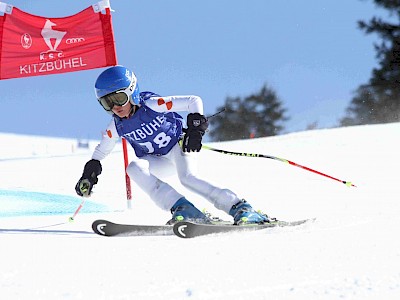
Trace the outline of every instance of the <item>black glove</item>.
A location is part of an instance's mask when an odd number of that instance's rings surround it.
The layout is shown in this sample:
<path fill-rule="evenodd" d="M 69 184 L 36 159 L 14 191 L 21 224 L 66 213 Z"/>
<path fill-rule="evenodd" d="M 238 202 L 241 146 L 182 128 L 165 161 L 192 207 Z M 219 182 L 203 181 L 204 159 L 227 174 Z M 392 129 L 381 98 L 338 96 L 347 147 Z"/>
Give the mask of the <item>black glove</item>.
<path fill-rule="evenodd" d="M 190 113 L 187 117 L 187 122 L 188 128 L 184 130 L 185 134 L 183 140 L 182 148 L 183 152 L 200 152 L 202 145 L 201 141 L 204 134 L 208 127 L 208 121 L 206 117 L 198 113 Z"/>
<path fill-rule="evenodd" d="M 102 168 L 101 164 L 99 160 L 91 159 L 85 165 L 84 170 L 82 176 L 77 183 L 75 187 L 76 193 L 80 196 L 86 197 L 90 196 L 92 189 L 95 184 L 97 184 L 98 180 L 97 176 L 101 174 L 102 170 Z"/>

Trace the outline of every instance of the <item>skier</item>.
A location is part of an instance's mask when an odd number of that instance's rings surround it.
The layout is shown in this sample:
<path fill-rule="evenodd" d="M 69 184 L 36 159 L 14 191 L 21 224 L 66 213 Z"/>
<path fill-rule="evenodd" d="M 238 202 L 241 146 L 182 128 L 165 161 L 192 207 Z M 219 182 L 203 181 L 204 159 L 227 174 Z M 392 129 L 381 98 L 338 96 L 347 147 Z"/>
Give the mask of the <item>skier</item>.
<path fill-rule="evenodd" d="M 130 70 L 122 66 L 113 66 L 102 72 L 98 77 L 95 83 L 95 91 L 98 102 L 113 117 L 100 143 L 95 149 L 91 159 L 85 164 L 82 176 L 77 183 L 75 189 L 78 195 L 88 197 L 92 192 L 93 187 L 98 181 L 98 177 L 102 171 L 101 161 L 112 151 L 119 137 L 123 137 L 134 149 L 136 156 L 127 167 L 126 172 L 135 183 L 163 210 L 170 210 L 173 218 L 166 224 L 172 224 L 178 221 L 188 220 L 200 223 L 210 223 L 210 219 L 171 186 L 157 177 L 152 172 L 153 168 L 161 168 L 164 160 L 168 159 L 175 164 L 178 176 L 183 186 L 207 199 L 217 208 L 224 211 L 232 216 L 236 225 L 270 222 L 268 216 L 254 210 L 248 202 L 237 197 L 235 193 L 227 189 L 221 189 L 196 176 L 193 171 L 193 152 L 199 152 L 202 146 L 202 138 L 208 127 L 208 120 L 203 114 L 203 104 L 201 98 L 197 96 L 174 96 L 162 97 L 151 92 L 139 92 L 139 88 L 135 74 Z M 177 111 L 187 111 L 187 128 L 184 128 L 184 121 Z"/>

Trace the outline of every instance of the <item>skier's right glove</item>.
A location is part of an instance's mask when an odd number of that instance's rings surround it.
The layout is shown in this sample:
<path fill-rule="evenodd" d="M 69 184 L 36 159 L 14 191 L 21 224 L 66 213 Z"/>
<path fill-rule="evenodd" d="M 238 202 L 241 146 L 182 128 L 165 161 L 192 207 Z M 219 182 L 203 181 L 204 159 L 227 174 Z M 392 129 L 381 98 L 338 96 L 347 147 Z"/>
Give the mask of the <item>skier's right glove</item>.
<path fill-rule="evenodd" d="M 97 176 L 101 174 L 102 170 L 102 168 L 101 164 L 99 160 L 91 159 L 85 165 L 84 170 L 82 176 L 77 183 L 75 187 L 76 192 L 79 196 L 88 197 L 89 197 L 92 191 L 93 185 L 97 184 L 98 180 Z"/>

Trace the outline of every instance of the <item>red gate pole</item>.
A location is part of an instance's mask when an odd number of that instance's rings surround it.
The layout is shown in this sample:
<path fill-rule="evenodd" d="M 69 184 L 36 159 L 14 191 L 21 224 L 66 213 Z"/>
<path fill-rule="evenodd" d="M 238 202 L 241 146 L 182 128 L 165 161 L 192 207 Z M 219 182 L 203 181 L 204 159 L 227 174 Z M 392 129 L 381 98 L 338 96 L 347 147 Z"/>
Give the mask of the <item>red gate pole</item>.
<path fill-rule="evenodd" d="M 122 141 L 124 160 L 124 166 L 125 176 L 126 186 L 127 204 L 127 208 L 130 209 L 132 208 L 132 200 L 131 183 L 129 175 L 126 173 L 126 169 L 128 165 L 129 162 L 128 157 L 128 153 L 126 140 L 123 138 L 122 137 Z"/>

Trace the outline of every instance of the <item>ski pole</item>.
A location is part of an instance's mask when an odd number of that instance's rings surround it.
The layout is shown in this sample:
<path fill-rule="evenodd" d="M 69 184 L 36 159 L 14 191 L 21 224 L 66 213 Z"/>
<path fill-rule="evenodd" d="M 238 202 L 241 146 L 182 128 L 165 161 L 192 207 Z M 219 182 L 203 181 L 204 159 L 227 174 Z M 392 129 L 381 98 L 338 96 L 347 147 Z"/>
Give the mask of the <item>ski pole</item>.
<path fill-rule="evenodd" d="M 209 146 L 203 145 L 202 144 L 202 148 L 224 154 L 237 156 L 252 157 L 258 157 L 271 159 L 283 162 L 303 169 L 317 174 L 334 180 L 342 183 L 349 187 L 351 186 L 356 187 L 356 186 L 349 181 L 345 181 L 312 169 L 308 167 L 301 165 L 289 160 L 269 155 L 259 154 L 249 153 L 239 152 L 235 152 L 224 150 L 214 148 Z"/>
<path fill-rule="evenodd" d="M 83 206 L 85 202 L 87 197 L 83 197 L 83 199 L 81 203 L 78 207 L 73 215 L 74 216 L 69 217 L 68 221 L 71 222 L 75 221 L 74 220 L 74 219 Z"/>

